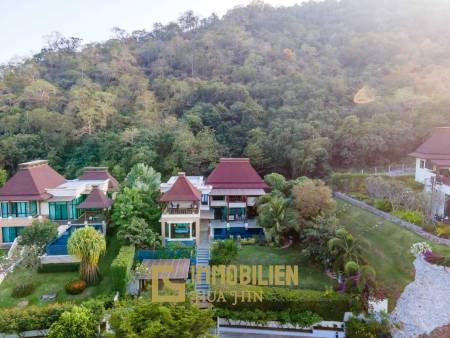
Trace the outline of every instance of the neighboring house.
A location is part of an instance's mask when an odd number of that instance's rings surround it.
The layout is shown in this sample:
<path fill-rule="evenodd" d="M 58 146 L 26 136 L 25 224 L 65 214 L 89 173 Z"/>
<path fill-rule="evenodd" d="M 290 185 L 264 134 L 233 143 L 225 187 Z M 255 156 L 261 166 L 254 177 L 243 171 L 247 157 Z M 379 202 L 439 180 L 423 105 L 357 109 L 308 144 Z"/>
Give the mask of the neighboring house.
<path fill-rule="evenodd" d="M 0 190 L 0 244 L 12 243 L 24 227 L 30 226 L 33 221 L 38 218 L 48 218 L 62 224 L 92 222 L 98 221 L 102 210 L 110 207 L 113 201 L 106 195 L 111 195 L 118 188 L 118 183 L 109 173 L 106 168 L 86 168 L 82 176 L 75 180 L 67 180 L 48 165 L 48 161 L 42 160 L 38 160 L 20 164 L 17 173 L 8 180 Z"/>
<path fill-rule="evenodd" d="M 430 192 L 433 206 L 433 214 L 446 218 L 450 217 L 450 208 L 449 204 L 450 198 L 450 127 L 437 127 L 429 138 L 412 153 L 408 155 L 416 158 L 415 181 L 425 184 L 425 190 Z"/>
<path fill-rule="evenodd" d="M 209 237 L 224 238 L 234 235 L 243 237 L 260 234 L 262 229 L 256 224 L 256 201 L 258 197 L 264 195 L 268 186 L 251 165 L 247 158 L 223 158 L 206 180 L 200 176 L 186 176 L 184 172 L 170 178 L 168 182 L 161 184 L 161 191 L 162 195 L 160 200 L 164 205 L 164 210 L 161 217 L 161 232 L 165 241 L 195 242 L 198 244 Z"/>

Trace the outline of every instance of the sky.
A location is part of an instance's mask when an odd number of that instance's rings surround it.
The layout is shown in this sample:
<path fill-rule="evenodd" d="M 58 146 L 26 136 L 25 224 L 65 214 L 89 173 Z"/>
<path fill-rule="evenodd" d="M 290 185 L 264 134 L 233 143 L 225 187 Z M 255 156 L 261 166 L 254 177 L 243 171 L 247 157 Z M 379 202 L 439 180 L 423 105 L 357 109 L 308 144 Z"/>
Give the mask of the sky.
<path fill-rule="evenodd" d="M 221 17 L 227 10 L 236 6 L 248 4 L 251 0 L 127 0 L 0 0 L 0 64 L 22 57 L 26 57 L 38 52 L 45 43 L 47 36 L 54 32 L 59 32 L 66 36 L 72 36 L 82 38 L 84 43 L 96 41 L 104 41 L 112 36 L 111 28 L 116 27 L 124 29 L 129 32 L 140 29 L 152 30 L 153 23 L 158 22 L 166 23 L 176 20 L 184 11 L 191 10 L 202 18 L 208 16 L 214 12 Z M 303 0 L 264 0 L 274 6 L 291 6 Z"/>

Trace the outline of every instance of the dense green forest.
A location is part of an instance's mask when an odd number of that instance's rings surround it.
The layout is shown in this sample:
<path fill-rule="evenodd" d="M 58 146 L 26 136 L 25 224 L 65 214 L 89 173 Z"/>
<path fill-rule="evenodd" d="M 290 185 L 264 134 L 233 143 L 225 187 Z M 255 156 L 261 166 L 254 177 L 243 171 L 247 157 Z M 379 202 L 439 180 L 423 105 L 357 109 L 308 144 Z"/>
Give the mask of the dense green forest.
<path fill-rule="evenodd" d="M 443 0 L 328 0 L 321 2 L 308 2 L 294 7 L 274 8 L 259 2 L 231 10 L 221 19 L 214 15 L 202 19 L 189 12 L 168 25 L 154 24 L 152 31 L 135 31 L 130 33 L 115 28 L 113 38 L 105 42 L 84 45 L 80 39 L 55 35 L 38 54 L 19 63 L 3 65 L 0 71 L 0 166 L 12 174 L 19 162 L 39 158 L 48 158 L 53 166 L 68 177 L 74 177 L 85 165 L 107 165 L 119 179 L 137 162 L 144 162 L 167 176 L 181 168 L 192 174 L 208 173 L 220 156 L 248 156 L 261 173 L 276 171 L 292 178 L 300 175 L 323 176 L 334 168 L 370 166 L 404 158 L 435 126 L 450 124 L 450 2 Z"/>

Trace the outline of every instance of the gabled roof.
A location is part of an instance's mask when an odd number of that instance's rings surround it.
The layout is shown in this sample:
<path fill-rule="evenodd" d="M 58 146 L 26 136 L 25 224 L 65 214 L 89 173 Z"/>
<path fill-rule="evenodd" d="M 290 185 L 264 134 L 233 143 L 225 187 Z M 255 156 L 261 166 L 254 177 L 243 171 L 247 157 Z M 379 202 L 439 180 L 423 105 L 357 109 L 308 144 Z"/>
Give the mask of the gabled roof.
<path fill-rule="evenodd" d="M 409 154 L 410 156 L 418 158 L 429 159 L 442 159 L 440 160 L 450 159 L 450 127 L 437 127 L 428 139 L 416 149 L 413 153 Z"/>
<path fill-rule="evenodd" d="M 104 180 L 109 179 L 109 190 L 117 190 L 119 186 L 119 184 L 117 180 L 111 175 L 106 167 L 85 167 L 83 173 L 79 178 L 79 180 Z"/>
<path fill-rule="evenodd" d="M 93 186 L 91 191 L 84 202 L 80 203 L 77 207 L 79 209 L 105 209 L 111 206 L 113 202 L 105 195 L 103 191 L 98 188 L 98 186 Z"/>
<path fill-rule="evenodd" d="M 175 201 L 200 201 L 201 197 L 201 192 L 196 188 L 194 186 L 187 178 L 184 173 L 179 173 L 179 175 L 175 182 L 170 189 L 161 196 L 160 201 L 164 202 Z"/>
<path fill-rule="evenodd" d="M 42 160 L 37 160 L 35 161 L 19 164 L 19 168 L 16 174 L 10 178 L 0 190 L 0 200 L 20 201 L 45 200 L 52 196 L 46 192 L 45 188 L 54 188 L 66 181 L 65 178 L 48 165 L 48 161 Z"/>
<path fill-rule="evenodd" d="M 217 166 L 207 178 L 207 184 L 213 185 L 213 189 L 267 189 L 268 185 L 264 181 L 252 166 L 248 158 L 222 158 Z"/>

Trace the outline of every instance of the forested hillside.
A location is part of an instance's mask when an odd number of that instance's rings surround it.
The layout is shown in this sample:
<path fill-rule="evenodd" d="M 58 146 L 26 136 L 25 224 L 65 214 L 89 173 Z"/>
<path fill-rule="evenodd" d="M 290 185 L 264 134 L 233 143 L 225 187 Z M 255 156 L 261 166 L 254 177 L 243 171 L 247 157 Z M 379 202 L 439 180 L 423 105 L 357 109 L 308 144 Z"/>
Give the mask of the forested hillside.
<path fill-rule="evenodd" d="M 129 33 L 116 29 L 113 38 L 103 43 L 84 45 L 80 39 L 56 36 L 37 54 L 21 63 L 2 66 L 0 77 L 0 166 L 12 173 L 19 162 L 38 158 L 48 158 L 53 166 L 68 177 L 74 177 L 85 165 L 107 165 L 119 179 L 135 163 L 144 162 L 166 175 L 182 168 L 191 174 L 207 173 L 220 156 L 248 156 L 261 173 L 277 171 L 291 177 L 301 175 L 323 176 L 333 168 L 373 165 L 397 160 L 413 149 L 434 126 L 450 125 L 450 2 L 443 0 L 329 0 L 317 3 L 313 2 L 289 8 L 275 8 L 259 3 L 229 11 L 222 19 L 214 15 L 201 20 L 189 12 L 169 25 L 155 24 L 152 32 L 140 31 Z"/>

